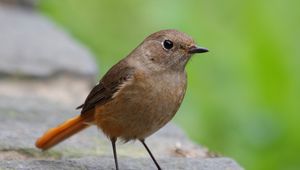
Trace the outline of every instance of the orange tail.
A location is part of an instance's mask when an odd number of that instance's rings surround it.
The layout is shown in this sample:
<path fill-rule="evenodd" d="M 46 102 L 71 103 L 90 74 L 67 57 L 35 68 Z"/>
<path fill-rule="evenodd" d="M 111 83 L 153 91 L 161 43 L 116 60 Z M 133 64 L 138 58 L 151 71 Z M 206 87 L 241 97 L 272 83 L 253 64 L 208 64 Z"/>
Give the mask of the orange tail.
<path fill-rule="evenodd" d="M 94 117 L 92 113 L 85 113 L 87 114 L 83 114 L 83 116 L 80 115 L 76 117 L 70 119 L 61 124 L 54 128 L 49 129 L 45 134 L 36 141 L 35 146 L 43 150 L 46 150 L 61 142 L 69 137 L 86 128 L 90 126 L 88 123 L 93 121 Z"/>

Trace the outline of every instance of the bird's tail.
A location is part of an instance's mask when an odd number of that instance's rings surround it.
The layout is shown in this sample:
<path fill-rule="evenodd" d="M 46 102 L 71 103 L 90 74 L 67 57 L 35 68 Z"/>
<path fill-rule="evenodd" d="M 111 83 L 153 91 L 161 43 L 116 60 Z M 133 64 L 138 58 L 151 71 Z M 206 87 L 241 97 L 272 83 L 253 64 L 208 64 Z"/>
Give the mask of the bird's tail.
<path fill-rule="evenodd" d="M 35 144 L 36 147 L 42 149 L 42 150 L 46 150 L 61 142 L 66 139 L 80 131 L 90 126 L 89 122 L 93 122 L 94 116 L 92 112 L 90 113 L 88 112 L 86 113 L 70 119 L 61 124 L 56 127 L 50 129 L 46 132 L 43 135 L 43 136 L 38 139 L 37 140 Z"/>

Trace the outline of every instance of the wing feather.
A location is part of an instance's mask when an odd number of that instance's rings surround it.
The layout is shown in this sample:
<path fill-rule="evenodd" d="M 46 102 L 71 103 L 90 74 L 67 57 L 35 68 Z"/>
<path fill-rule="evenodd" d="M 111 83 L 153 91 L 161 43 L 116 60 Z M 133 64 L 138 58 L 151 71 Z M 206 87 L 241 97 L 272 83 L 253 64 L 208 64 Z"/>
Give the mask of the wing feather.
<path fill-rule="evenodd" d="M 128 65 L 125 60 L 121 60 L 121 61 L 112 67 L 100 81 L 91 91 L 83 104 L 77 107 L 77 109 L 78 109 L 82 108 L 81 113 L 82 114 L 94 108 L 95 108 L 96 105 L 100 105 L 104 104 L 113 99 L 114 94 L 118 91 L 120 86 L 127 81 L 128 81 L 133 77 L 134 73 L 134 68 L 129 66 Z"/>

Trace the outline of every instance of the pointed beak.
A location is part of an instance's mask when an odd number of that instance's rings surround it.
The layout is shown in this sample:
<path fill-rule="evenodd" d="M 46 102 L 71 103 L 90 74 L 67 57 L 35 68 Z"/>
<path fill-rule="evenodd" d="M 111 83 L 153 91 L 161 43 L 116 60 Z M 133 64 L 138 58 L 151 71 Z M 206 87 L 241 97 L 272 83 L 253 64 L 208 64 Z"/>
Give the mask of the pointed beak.
<path fill-rule="evenodd" d="M 189 54 L 202 53 L 208 52 L 209 50 L 208 49 L 203 47 L 191 46 L 188 51 Z"/>

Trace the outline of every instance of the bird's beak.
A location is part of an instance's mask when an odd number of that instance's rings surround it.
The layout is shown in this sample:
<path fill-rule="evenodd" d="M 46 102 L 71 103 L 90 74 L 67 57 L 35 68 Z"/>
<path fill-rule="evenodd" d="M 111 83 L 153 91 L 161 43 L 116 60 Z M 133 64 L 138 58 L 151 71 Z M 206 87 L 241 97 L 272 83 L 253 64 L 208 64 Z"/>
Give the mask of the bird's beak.
<path fill-rule="evenodd" d="M 195 46 L 191 46 L 188 51 L 189 54 L 202 53 L 208 52 L 209 50 L 203 47 L 198 47 L 194 45 Z"/>

